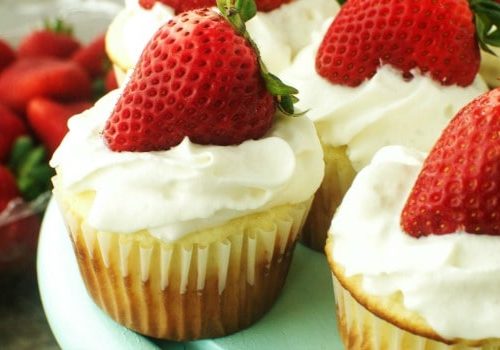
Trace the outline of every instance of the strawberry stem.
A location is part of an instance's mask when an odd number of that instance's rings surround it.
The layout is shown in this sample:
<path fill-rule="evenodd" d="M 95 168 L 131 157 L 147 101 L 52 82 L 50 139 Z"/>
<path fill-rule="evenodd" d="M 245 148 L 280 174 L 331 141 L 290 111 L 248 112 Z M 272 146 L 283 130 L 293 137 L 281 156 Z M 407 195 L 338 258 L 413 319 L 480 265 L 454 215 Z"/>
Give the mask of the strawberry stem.
<path fill-rule="evenodd" d="M 48 164 L 45 149 L 41 146 L 37 146 L 31 138 L 27 136 L 22 136 L 17 139 L 14 145 L 9 161 L 9 167 L 16 177 L 17 184 L 24 199 L 29 201 L 33 200 L 43 193 L 49 191 L 51 187 L 51 179 L 54 174 L 53 170 Z"/>
<path fill-rule="evenodd" d="M 485 51 L 490 53 L 496 55 L 491 49 L 490 46 L 500 47 L 500 4 L 492 0 L 469 0 L 470 7 L 475 15 L 476 30 L 478 37 L 480 47 Z"/>
<path fill-rule="evenodd" d="M 276 99 L 279 110 L 286 115 L 295 116 L 301 115 L 294 112 L 294 105 L 299 99 L 295 96 L 299 90 L 285 84 L 276 76 L 269 72 L 265 64 L 261 58 L 260 52 L 256 44 L 252 39 L 246 29 L 245 22 L 256 16 L 257 10 L 254 0 L 217 0 L 217 6 L 223 16 L 232 25 L 239 35 L 243 36 L 248 41 L 255 51 L 257 55 L 260 68 L 261 75 L 264 80 L 267 89 Z"/>
<path fill-rule="evenodd" d="M 53 20 L 46 18 L 44 21 L 44 29 L 45 29 L 52 32 L 60 34 L 72 35 L 73 33 L 73 27 L 65 22 L 60 18 L 56 18 Z"/>

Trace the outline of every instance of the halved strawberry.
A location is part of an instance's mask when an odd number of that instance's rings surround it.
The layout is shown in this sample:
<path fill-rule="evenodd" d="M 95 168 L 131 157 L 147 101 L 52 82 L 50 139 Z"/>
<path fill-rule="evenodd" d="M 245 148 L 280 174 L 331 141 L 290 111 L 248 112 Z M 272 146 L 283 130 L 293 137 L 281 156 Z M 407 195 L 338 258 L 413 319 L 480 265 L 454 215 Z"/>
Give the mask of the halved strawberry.
<path fill-rule="evenodd" d="M 80 102 L 64 104 L 44 98 L 35 98 L 29 102 L 27 109 L 27 117 L 30 124 L 35 133 L 41 140 L 47 149 L 50 155 L 54 152 L 68 131 L 67 122 L 70 117 L 92 107 L 92 102 Z"/>
<path fill-rule="evenodd" d="M 450 123 L 428 156 L 402 212 L 401 223 L 404 231 L 415 237 L 437 234 L 444 234 L 462 231 L 478 234 L 500 235 L 500 87 L 481 96 L 462 109 Z"/>
<path fill-rule="evenodd" d="M 78 65 L 71 61 L 63 61 L 59 59 L 47 57 L 32 57 L 17 60 L 1 73 L 0 78 L 0 100 L 15 111 L 20 113 L 24 113 L 27 103 L 32 99 L 36 97 L 47 97 L 59 99 L 63 101 L 72 101 L 76 100 L 89 99 L 91 95 L 91 85 L 90 80 L 86 72 Z"/>

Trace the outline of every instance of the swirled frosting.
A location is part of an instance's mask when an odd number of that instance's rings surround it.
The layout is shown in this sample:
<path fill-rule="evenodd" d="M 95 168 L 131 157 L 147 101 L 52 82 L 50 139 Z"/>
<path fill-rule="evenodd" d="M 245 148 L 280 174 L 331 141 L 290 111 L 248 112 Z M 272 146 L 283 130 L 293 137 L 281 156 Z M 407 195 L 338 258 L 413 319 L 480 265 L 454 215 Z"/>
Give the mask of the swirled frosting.
<path fill-rule="evenodd" d="M 488 89 L 478 74 L 472 85 L 466 87 L 454 86 L 444 86 L 427 76 L 414 71 L 412 80 L 404 80 L 400 72 L 388 65 L 380 67 L 374 77 L 355 88 L 333 84 L 319 75 L 315 69 L 315 57 L 324 34 L 331 23 L 331 18 L 323 25 L 323 31 L 316 33 L 312 43 L 299 53 L 291 66 L 280 74 L 284 81 L 299 89 L 299 99 L 298 108 L 309 111 L 308 116 L 314 121 L 323 143 L 335 146 L 347 145 L 347 153 L 356 171 L 368 164 L 375 152 L 383 146 L 397 144 L 418 149 L 422 151 L 429 151 L 431 147 L 451 118 L 466 104 Z"/>
<path fill-rule="evenodd" d="M 380 150 L 369 164 L 357 176 L 334 217 L 330 231 L 335 243 L 332 254 L 335 261 L 345 268 L 347 276 L 362 275 L 364 292 L 374 295 L 389 295 L 398 291 L 402 291 L 405 307 L 420 314 L 437 333 L 446 339 L 461 338 L 473 340 L 500 336 L 500 247 L 500 237 L 459 232 L 446 235 L 432 235 L 416 239 L 404 233 L 400 226 L 400 213 L 421 169 L 426 154 L 397 146 L 390 146 Z"/>
<path fill-rule="evenodd" d="M 332 16 L 338 12 L 339 6 L 335 0 L 295 0 L 268 13 L 260 12 L 251 20 L 247 24 L 248 31 L 259 47 L 263 60 L 270 71 L 276 73 L 290 65 L 292 58 L 299 50 L 309 43 L 311 33 L 320 28 L 325 19 Z M 151 10 L 145 10 L 139 5 L 137 0 L 126 0 L 126 7 L 115 19 L 108 30 L 107 39 L 107 51 L 114 62 L 124 70 L 134 67 L 146 45 L 155 32 L 173 16 L 175 11 L 171 8 L 159 2 L 155 3 Z"/>
<path fill-rule="evenodd" d="M 72 194 L 89 191 L 96 192 L 88 216 L 88 223 L 96 229 L 121 233 L 128 233 L 146 229 L 161 240 L 170 241 L 178 239 L 191 232 L 216 226 L 231 219 L 286 204 L 300 203 L 309 199 L 321 183 L 324 169 L 321 146 L 312 122 L 306 117 L 294 118 L 277 116 L 273 126 L 264 137 L 258 140 L 249 140 L 234 146 L 197 145 L 185 138 L 181 144 L 166 151 L 150 152 L 113 152 L 104 144 L 101 133 L 119 95 L 118 89 L 104 97 L 92 108 L 70 119 L 68 133 L 51 160 L 51 166 L 56 167 L 62 188 Z"/>

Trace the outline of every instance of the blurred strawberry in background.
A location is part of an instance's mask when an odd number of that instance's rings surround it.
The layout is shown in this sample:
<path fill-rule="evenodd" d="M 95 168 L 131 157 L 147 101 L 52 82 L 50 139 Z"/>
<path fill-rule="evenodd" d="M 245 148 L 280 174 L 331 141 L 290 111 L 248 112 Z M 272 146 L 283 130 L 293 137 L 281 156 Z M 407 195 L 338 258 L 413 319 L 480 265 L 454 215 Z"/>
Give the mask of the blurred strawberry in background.
<path fill-rule="evenodd" d="M 42 214 L 50 194 L 53 171 L 48 164 L 48 160 L 61 142 L 68 130 L 67 122 L 70 117 L 92 106 L 93 102 L 108 91 L 117 88 L 116 80 L 105 52 L 104 34 L 98 35 L 87 44 L 83 44 L 73 36 L 73 31 L 70 25 L 57 19 L 46 23 L 43 29 L 33 31 L 21 39 L 20 43 L 16 49 L 0 38 L 0 275 L 20 271 L 33 264 Z"/>

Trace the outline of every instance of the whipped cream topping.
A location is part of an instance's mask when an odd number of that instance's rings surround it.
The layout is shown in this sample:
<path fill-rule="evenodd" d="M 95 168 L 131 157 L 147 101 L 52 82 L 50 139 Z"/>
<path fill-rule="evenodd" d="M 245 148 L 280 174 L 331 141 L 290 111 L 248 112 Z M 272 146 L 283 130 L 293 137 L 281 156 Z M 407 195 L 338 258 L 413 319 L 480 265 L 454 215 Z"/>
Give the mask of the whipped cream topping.
<path fill-rule="evenodd" d="M 70 119 L 68 133 L 51 160 L 51 166 L 56 167 L 64 190 L 75 194 L 92 190 L 96 193 L 88 217 L 89 224 L 99 230 L 126 233 L 147 229 L 153 235 L 165 241 L 176 240 L 191 232 L 216 226 L 231 219 L 282 205 L 300 203 L 312 197 L 322 180 L 324 169 L 321 146 L 313 124 L 308 118 L 277 117 L 273 126 L 264 137 L 258 140 L 248 140 L 239 145 L 229 146 L 198 145 L 185 138 L 181 144 L 166 151 L 150 152 L 114 152 L 108 149 L 100 135 L 120 94 L 118 90 L 105 96 L 92 108 Z"/>
<path fill-rule="evenodd" d="M 268 13 L 260 12 L 251 20 L 247 24 L 248 31 L 259 47 L 263 60 L 270 71 L 276 73 L 290 65 L 293 55 L 310 42 L 310 36 L 312 32 L 319 29 L 326 18 L 330 17 L 338 12 L 339 6 L 335 0 L 295 0 Z M 175 11 L 170 7 L 158 2 L 154 6 L 151 10 L 145 10 L 139 5 L 137 0 L 126 0 L 126 7 L 117 17 L 110 26 L 107 42 L 110 55 L 122 68 L 127 69 L 134 67 L 146 45 L 155 32 L 173 16 Z"/>
<path fill-rule="evenodd" d="M 386 145 L 398 144 L 428 152 L 449 121 L 463 106 L 482 93 L 487 91 L 487 87 L 479 75 L 469 87 L 451 86 L 444 86 L 432 79 L 414 70 L 412 79 L 406 82 L 400 72 L 388 65 L 380 67 L 374 77 L 355 88 L 333 84 L 319 75 L 315 69 L 315 59 L 318 48 L 333 19 L 325 22 L 322 31 L 314 34 L 313 42 L 299 53 L 291 66 L 279 75 L 283 80 L 299 90 L 297 109 L 309 110 L 308 115 L 314 121 L 323 143 L 335 146 L 347 145 L 347 154 L 357 172 L 368 163 L 376 151 Z"/>
<path fill-rule="evenodd" d="M 403 232 L 400 226 L 400 214 L 425 159 L 425 154 L 398 146 L 390 146 L 382 149 L 376 154 L 371 163 L 358 174 L 334 217 L 330 231 L 334 238 L 333 256 L 335 261 L 344 267 L 347 276 L 362 275 L 364 289 L 368 294 L 384 296 L 399 291 L 403 294 L 405 307 L 420 314 L 438 334 L 447 339 L 460 338 L 474 340 L 492 337 L 500 337 L 500 245 L 500 237 L 459 232 L 446 235 L 433 235 L 417 239 Z"/>
<path fill-rule="evenodd" d="M 303 48 L 311 42 L 311 37 L 312 33 L 320 29 L 326 19 L 336 15 L 339 10 L 339 6 L 336 0 L 295 0 L 269 12 L 260 12 L 247 23 L 247 28 L 252 38 L 257 44 L 263 60 L 270 71 L 276 74 L 291 65 L 293 57 Z"/>
<path fill-rule="evenodd" d="M 112 61 L 123 69 L 127 70 L 134 67 L 148 42 L 162 25 L 168 22 L 175 14 L 174 9 L 157 1 L 152 8 L 147 10 L 140 6 L 138 0 L 125 0 L 125 7 L 117 16 L 109 26 L 106 39 L 106 43 L 107 51 Z"/>

